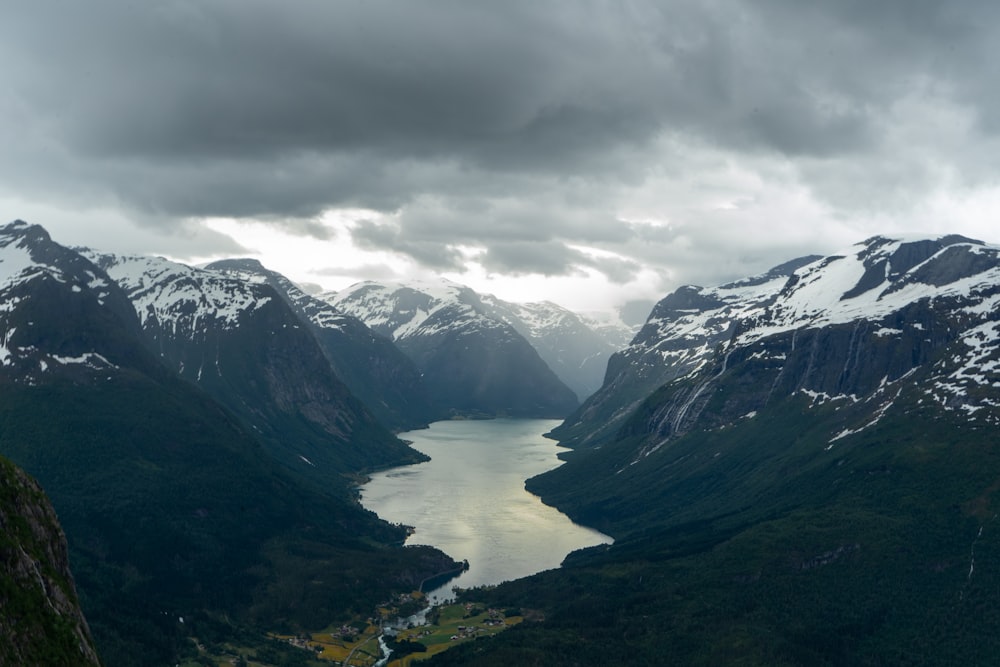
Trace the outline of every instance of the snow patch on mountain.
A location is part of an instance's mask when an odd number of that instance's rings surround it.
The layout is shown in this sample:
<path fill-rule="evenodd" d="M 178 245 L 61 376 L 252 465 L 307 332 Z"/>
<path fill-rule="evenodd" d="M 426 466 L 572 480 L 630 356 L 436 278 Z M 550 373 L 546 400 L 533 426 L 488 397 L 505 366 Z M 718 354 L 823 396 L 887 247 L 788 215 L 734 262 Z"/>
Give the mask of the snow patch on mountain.
<path fill-rule="evenodd" d="M 935 238 L 873 237 L 835 256 L 798 259 L 759 276 L 711 288 L 683 286 L 660 301 L 630 345 L 612 360 L 604 386 L 555 433 L 572 447 L 597 442 L 612 435 L 643 400 L 662 386 L 677 386 L 676 399 L 650 419 L 656 436 L 684 433 L 707 402 L 717 369 L 734 353 L 741 365 L 754 364 L 769 380 L 757 408 L 767 404 L 776 388 L 808 396 L 814 409 L 832 401 L 839 410 L 860 402 L 883 401 L 866 413 L 863 406 L 846 411 L 858 423 L 846 423 L 836 436 L 842 438 L 871 426 L 896 403 L 883 393 L 918 365 L 921 369 L 919 390 L 945 409 L 1000 423 L 1000 413 L 993 404 L 992 389 L 1000 383 L 1000 257 L 1000 248 L 952 234 Z M 872 362 L 889 371 L 880 384 L 872 376 Z M 905 345 L 912 353 L 892 346 Z M 949 358 L 939 358 L 947 347 Z"/>
<path fill-rule="evenodd" d="M 302 314 L 318 327 L 325 329 L 346 329 L 352 326 L 355 319 L 341 312 L 331 304 L 308 293 L 299 286 L 282 275 L 267 269 L 256 260 L 243 259 L 241 260 L 228 260 L 211 264 L 205 268 L 224 276 L 256 285 L 268 285 L 276 282 L 276 288 L 284 292 L 293 305 L 301 309 Z"/>
<path fill-rule="evenodd" d="M 373 329 L 397 341 L 415 336 L 428 336 L 451 330 L 475 328 L 494 329 L 498 324 L 486 315 L 480 298 L 469 288 L 445 279 L 437 281 L 421 280 L 378 283 L 366 280 L 341 291 L 323 293 L 318 296 L 340 310 L 360 319 Z"/>
<path fill-rule="evenodd" d="M 39 260 L 32 248 L 32 242 L 28 235 L 31 230 L 48 236 L 41 229 L 19 220 L 0 228 L 0 290 L 4 290 L 14 285 L 44 274 L 62 282 L 67 282 L 67 278 L 60 269 Z"/>
<path fill-rule="evenodd" d="M 243 280 L 231 278 L 157 257 L 108 254 L 82 248 L 82 253 L 107 272 L 129 295 L 141 323 L 144 327 L 152 317 L 163 326 L 193 331 L 210 321 L 227 328 L 236 328 L 245 314 L 263 307 L 272 297 L 269 290 Z"/>

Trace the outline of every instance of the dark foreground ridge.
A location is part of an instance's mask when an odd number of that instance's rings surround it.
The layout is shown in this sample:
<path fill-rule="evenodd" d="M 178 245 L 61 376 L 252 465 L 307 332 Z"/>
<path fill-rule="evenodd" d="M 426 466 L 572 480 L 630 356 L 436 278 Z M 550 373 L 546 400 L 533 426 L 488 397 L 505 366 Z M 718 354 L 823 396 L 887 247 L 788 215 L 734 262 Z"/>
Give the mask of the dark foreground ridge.
<path fill-rule="evenodd" d="M 73 667 L 100 665 L 87 623 L 80 609 L 69 563 L 66 541 L 53 509 L 38 484 L 8 461 L 0 456 L 0 665 L 13 667 L 39 665 Z"/>

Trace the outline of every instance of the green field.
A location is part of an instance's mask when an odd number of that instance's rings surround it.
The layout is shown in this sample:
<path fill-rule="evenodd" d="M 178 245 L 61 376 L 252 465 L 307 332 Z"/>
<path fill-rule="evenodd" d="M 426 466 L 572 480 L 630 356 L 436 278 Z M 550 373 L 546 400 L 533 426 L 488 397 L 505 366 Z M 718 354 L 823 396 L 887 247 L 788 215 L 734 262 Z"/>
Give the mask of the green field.
<path fill-rule="evenodd" d="M 495 635 L 522 621 L 523 615 L 507 615 L 501 610 L 490 610 L 470 604 L 453 604 L 437 608 L 432 615 L 433 624 L 400 631 L 396 641 L 416 642 L 425 646 L 427 651 L 414 653 L 389 662 L 387 667 L 405 667 L 415 662 L 427 659 L 454 646 L 481 637 Z"/>

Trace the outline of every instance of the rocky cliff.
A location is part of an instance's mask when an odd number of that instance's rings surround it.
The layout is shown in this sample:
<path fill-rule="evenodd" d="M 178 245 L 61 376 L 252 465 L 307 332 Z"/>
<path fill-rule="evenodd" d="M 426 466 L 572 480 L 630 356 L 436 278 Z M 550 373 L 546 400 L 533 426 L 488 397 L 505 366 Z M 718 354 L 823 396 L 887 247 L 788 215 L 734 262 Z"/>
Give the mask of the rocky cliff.
<path fill-rule="evenodd" d="M 68 559 L 66 541 L 54 511 L 37 482 L 5 459 L 0 458 L 0 665 L 14 667 L 44 666 L 49 667 L 62 666 L 73 667 L 100 665 L 87 623 L 80 609 Z"/>

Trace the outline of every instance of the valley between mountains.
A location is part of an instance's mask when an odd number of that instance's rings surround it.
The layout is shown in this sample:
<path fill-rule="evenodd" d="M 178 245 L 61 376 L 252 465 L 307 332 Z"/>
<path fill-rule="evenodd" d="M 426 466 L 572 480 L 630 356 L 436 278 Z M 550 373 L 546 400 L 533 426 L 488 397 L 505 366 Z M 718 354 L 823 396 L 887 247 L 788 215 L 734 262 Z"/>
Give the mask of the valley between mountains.
<path fill-rule="evenodd" d="M 408 527 L 385 522 L 361 506 L 354 490 L 367 473 L 427 459 L 394 434 L 446 419 L 533 418 L 561 420 L 549 436 L 563 446 L 562 465 L 526 481 L 527 489 L 574 520 L 614 538 L 614 543 L 575 551 L 557 568 L 501 585 L 464 591 L 458 601 L 473 615 L 506 626 L 503 632 L 431 652 L 409 637 L 396 642 L 392 665 L 427 659 L 429 665 L 885 665 L 990 664 L 1000 648 L 1000 248 L 956 235 L 933 238 L 872 237 L 832 256 L 795 258 L 763 274 L 716 287 L 683 286 L 656 303 L 642 327 L 597 322 L 549 303 L 513 304 L 454 283 L 361 283 L 334 294 L 312 294 L 253 260 L 231 259 L 200 267 L 60 245 L 40 226 L 17 221 L 0 228 L 0 452 L 5 458 L 0 513 L 0 603 L 1 664 L 195 665 L 200 664 L 323 665 L 330 657 L 285 640 L 374 617 L 417 611 L 420 584 L 464 565 L 431 546 L 404 546 Z M 351 664 L 375 664 L 377 651 L 351 650 Z"/>

